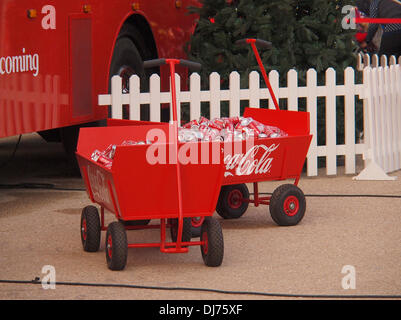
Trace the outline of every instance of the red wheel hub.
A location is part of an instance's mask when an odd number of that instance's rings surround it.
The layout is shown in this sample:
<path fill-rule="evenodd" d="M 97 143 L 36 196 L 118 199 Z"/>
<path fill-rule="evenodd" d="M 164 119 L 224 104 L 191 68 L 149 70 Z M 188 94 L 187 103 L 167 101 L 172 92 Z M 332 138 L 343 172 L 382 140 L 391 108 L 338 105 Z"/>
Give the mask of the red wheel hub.
<path fill-rule="evenodd" d="M 290 196 L 286 198 L 284 202 L 284 211 L 286 215 L 291 217 L 296 215 L 299 209 L 299 201 L 297 197 L 295 196 Z"/>
<path fill-rule="evenodd" d="M 113 257 L 112 256 L 112 239 L 111 235 L 108 236 L 107 245 L 107 250 L 109 258 Z"/>
<path fill-rule="evenodd" d="M 228 200 L 228 204 L 231 208 L 236 209 L 240 208 L 243 202 L 243 196 L 240 190 L 236 189 L 235 189 L 230 192 L 229 193 L 227 198 Z"/>
<path fill-rule="evenodd" d="M 202 239 L 203 243 L 202 246 L 202 250 L 205 255 L 208 253 L 208 238 L 207 233 L 205 230 L 202 234 Z"/>
<path fill-rule="evenodd" d="M 87 235 L 87 226 L 86 219 L 83 219 L 82 224 L 82 230 L 81 228 L 82 236 L 83 240 L 86 241 Z"/>
<path fill-rule="evenodd" d="M 192 225 L 194 228 L 198 228 L 199 227 L 203 224 L 204 218 L 205 217 L 192 217 L 191 220 Z"/>

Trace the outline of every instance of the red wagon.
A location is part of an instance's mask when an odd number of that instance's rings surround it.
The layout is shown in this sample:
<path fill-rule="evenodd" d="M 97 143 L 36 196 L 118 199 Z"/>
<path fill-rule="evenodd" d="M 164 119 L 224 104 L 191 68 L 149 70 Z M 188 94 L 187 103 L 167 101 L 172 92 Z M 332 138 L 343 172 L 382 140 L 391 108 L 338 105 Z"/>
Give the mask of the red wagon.
<path fill-rule="evenodd" d="M 83 209 L 81 217 L 81 238 L 84 250 L 89 252 L 98 251 L 100 245 L 101 231 L 106 230 L 106 258 L 109 269 L 120 270 L 126 266 L 128 248 L 151 247 L 160 247 L 161 252 L 172 253 L 180 253 L 187 252 L 189 246 L 200 245 L 204 263 L 209 266 L 218 266 L 222 263 L 224 251 L 223 236 L 219 222 L 211 217 L 215 209 L 224 173 L 222 153 L 218 152 L 219 161 L 213 161 L 214 150 L 220 150 L 220 142 L 195 142 L 191 147 L 199 150 L 199 162 L 194 161 L 187 164 L 181 164 L 178 160 L 178 154 L 185 145 L 178 143 L 177 122 L 172 125 L 167 124 L 124 120 L 109 120 L 107 127 L 81 129 L 76 155 L 90 200 L 100 206 L 100 215 L 96 206 L 88 206 Z M 125 230 L 155 228 L 160 229 L 160 241 L 155 243 L 128 243 Z M 104 150 L 110 145 L 115 146 L 111 168 L 107 163 L 95 161 L 91 156 L 95 149 Z M 147 62 L 145 66 L 149 67 L 166 63 L 170 65 L 172 75 L 176 64 L 192 67 L 198 66 L 190 61 L 170 59 L 160 59 Z M 205 218 L 202 227 L 200 241 L 191 241 L 191 218 L 195 216 Z M 124 141 L 146 141 L 150 134 L 167 137 L 166 141 L 158 140 L 150 144 L 122 145 Z M 153 158 L 155 149 L 165 150 L 166 163 L 156 163 Z M 118 218 L 106 227 L 104 221 L 105 208 Z M 176 121 L 176 103 L 174 77 L 172 77 L 173 116 Z M 201 152 L 209 150 L 210 160 L 206 165 L 201 160 Z M 152 219 L 160 219 L 160 224 L 156 225 L 147 223 Z M 170 228 L 171 241 L 167 241 L 166 228 Z"/>
<path fill-rule="evenodd" d="M 257 45 L 263 48 L 271 48 L 271 42 L 255 39 L 244 39 L 236 42 L 240 45 L 247 44 L 251 45 L 263 75 L 265 81 L 275 106 L 275 110 L 252 108 L 245 108 L 243 118 L 251 117 L 262 124 L 277 127 L 286 132 L 287 136 L 276 138 L 262 138 L 224 144 L 225 156 L 224 154 L 225 169 L 223 183 L 216 208 L 217 214 L 226 219 L 232 219 L 242 217 L 251 202 L 256 206 L 263 205 L 269 205 L 271 217 L 277 224 L 286 226 L 298 224 L 304 216 L 306 207 L 305 197 L 298 184 L 312 137 L 310 133 L 310 120 L 308 112 L 303 112 L 280 110 L 277 100 L 271 86 L 257 49 Z M 257 182 L 294 179 L 294 184 L 284 184 L 280 186 L 270 196 L 260 196 Z M 194 218 L 193 223 L 193 235 L 199 234 L 199 227 L 202 222 L 202 218 Z M 252 198 L 246 183 L 253 183 L 254 194 Z"/>

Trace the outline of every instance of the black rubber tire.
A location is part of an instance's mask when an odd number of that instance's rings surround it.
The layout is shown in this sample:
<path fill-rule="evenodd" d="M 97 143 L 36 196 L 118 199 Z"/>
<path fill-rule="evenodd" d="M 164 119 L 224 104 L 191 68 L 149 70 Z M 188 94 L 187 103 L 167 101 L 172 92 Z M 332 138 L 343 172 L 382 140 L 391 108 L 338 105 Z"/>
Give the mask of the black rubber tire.
<path fill-rule="evenodd" d="M 296 225 L 303 219 L 306 209 L 306 200 L 304 194 L 301 189 L 296 186 L 292 184 L 285 184 L 280 186 L 274 191 L 270 200 L 269 210 L 272 218 L 277 225 L 282 226 L 291 226 Z M 294 205 L 294 209 L 290 209 L 289 205 L 286 203 L 291 203 L 291 200 Z"/>
<path fill-rule="evenodd" d="M 126 221 L 120 220 L 121 223 L 125 226 L 139 226 L 148 225 L 151 220 L 149 219 L 145 219 L 147 220 L 134 220 Z"/>
<path fill-rule="evenodd" d="M 191 223 L 192 225 L 191 230 L 192 238 L 196 238 L 200 237 L 201 231 L 201 226 L 204 220 L 204 217 L 195 217 L 191 218 Z M 196 219 L 200 219 L 199 221 L 195 222 L 194 223 L 194 218 Z"/>
<path fill-rule="evenodd" d="M 81 239 L 84 251 L 89 252 L 97 252 L 100 246 L 101 232 L 100 218 L 99 216 L 98 209 L 94 206 L 87 206 L 83 208 L 81 215 Z"/>
<path fill-rule="evenodd" d="M 206 239 L 207 245 L 201 245 L 201 252 L 203 260 L 206 266 L 213 267 L 217 267 L 221 265 L 223 260 L 224 254 L 224 242 L 222 230 L 221 226 L 218 220 L 211 217 L 206 217 L 202 225 L 201 229 L 201 233 L 200 240 L 205 241 Z"/>
<path fill-rule="evenodd" d="M 184 242 L 188 242 L 191 241 L 192 235 L 192 223 L 191 218 L 184 218 L 183 221 L 182 240 L 180 241 Z M 172 242 L 176 242 L 177 241 L 178 231 L 178 219 L 170 219 L 171 227 L 170 226 L 170 231 Z"/>
<path fill-rule="evenodd" d="M 239 195 L 244 199 L 249 199 L 249 192 L 248 187 L 244 184 L 240 184 L 236 185 L 223 186 L 221 189 L 217 205 L 216 206 L 216 211 L 222 218 L 227 219 L 237 219 L 241 217 L 245 213 L 248 208 L 249 204 L 248 202 L 242 202 L 239 207 L 232 207 L 231 202 L 231 197 L 235 192 L 237 199 Z"/>
<path fill-rule="evenodd" d="M 115 271 L 123 270 L 126 265 L 128 252 L 128 248 L 127 237 L 125 228 L 122 223 L 118 222 L 113 222 L 109 224 L 106 234 L 106 245 L 105 247 L 107 264 L 109 269 Z"/>
<path fill-rule="evenodd" d="M 125 92 L 129 92 L 128 83 L 129 85 L 129 77 L 133 74 L 140 76 L 140 82 L 141 92 L 149 92 L 149 78 L 152 73 L 158 73 L 160 68 L 154 68 L 147 70 L 144 69 L 143 62 L 144 61 L 154 58 L 147 46 L 141 34 L 136 27 L 130 24 L 125 24 L 119 34 L 114 48 L 112 60 L 110 67 L 110 85 L 111 83 L 111 78 L 115 75 L 119 75 L 123 77 L 123 90 L 126 88 Z M 144 105 L 141 105 L 141 120 L 149 120 L 150 111 L 148 107 Z M 124 106 L 123 113 L 123 118 L 128 119 L 128 109 Z"/>

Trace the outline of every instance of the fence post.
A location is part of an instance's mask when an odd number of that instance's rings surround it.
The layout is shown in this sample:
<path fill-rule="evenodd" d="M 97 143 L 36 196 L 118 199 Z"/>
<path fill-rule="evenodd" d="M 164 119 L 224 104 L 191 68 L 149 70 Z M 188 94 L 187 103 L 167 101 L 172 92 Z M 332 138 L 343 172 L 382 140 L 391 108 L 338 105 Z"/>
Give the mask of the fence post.
<path fill-rule="evenodd" d="M 288 71 L 287 76 L 288 81 L 287 85 L 288 89 L 288 110 L 293 111 L 298 111 L 298 95 L 299 97 L 298 90 L 298 74 L 296 70 L 292 69 Z"/>
<path fill-rule="evenodd" d="M 317 158 L 318 160 L 317 143 L 317 75 L 316 70 L 312 69 L 307 70 L 307 110 L 310 114 L 310 133 L 312 134 L 312 138 L 307 157 L 307 176 L 318 176 L 318 165 Z"/>
<path fill-rule="evenodd" d="M 380 164 L 382 159 L 382 141 L 380 141 L 381 124 L 380 117 L 380 102 L 379 95 L 380 93 L 378 79 L 378 68 L 366 67 L 363 73 L 364 92 L 363 96 L 364 104 L 364 132 L 366 140 L 365 142 L 366 148 L 364 153 L 365 167 L 357 176 L 352 179 L 357 180 L 394 180 L 397 178 L 388 176 L 383 168 Z"/>
<path fill-rule="evenodd" d="M 201 79 L 199 74 L 197 73 L 192 73 L 190 77 L 190 120 L 195 119 L 199 119 L 201 115 Z"/>
<path fill-rule="evenodd" d="M 220 100 L 220 76 L 218 73 L 214 72 L 210 75 L 210 105 L 210 117 L 211 119 L 215 118 L 219 118 L 221 113 L 220 110 L 220 105 L 221 107 Z"/>
<path fill-rule="evenodd" d="M 252 71 L 249 75 L 249 107 L 252 108 L 259 108 L 260 106 L 260 77 L 258 72 L 256 71 Z"/>
<path fill-rule="evenodd" d="M 122 119 L 122 82 L 121 77 L 117 76 L 113 76 L 111 81 L 112 85 L 111 92 L 111 106 L 112 104 L 111 113 L 111 117 L 115 119 Z M 130 88 L 131 90 L 131 85 Z"/>
<path fill-rule="evenodd" d="M 326 144 L 327 148 L 326 163 L 327 175 L 335 175 L 337 172 L 337 165 L 336 134 L 337 130 L 336 129 L 336 74 L 334 68 L 329 68 L 326 72 Z"/>
<path fill-rule="evenodd" d="M 275 70 L 271 70 L 273 71 L 270 71 L 268 76 L 273 92 L 275 93 L 278 104 L 280 105 L 280 96 L 279 77 L 279 73 Z M 270 95 L 270 92 L 268 92 L 269 102 L 269 109 L 275 109 L 275 107 L 273 99 Z"/>
<path fill-rule="evenodd" d="M 236 116 L 240 116 L 240 74 L 237 72 L 232 72 L 230 75 L 229 88 L 230 92 L 229 115 L 231 117 Z"/>
<path fill-rule="evenodd" d="M 161 91 L 160 78 L 158 74 L 153 74 L 150 78 L 150 121 L 159 122 L 160 122 L 161 118 Z"/>
<path fill-rule="evenodd" d="M 355 73 L 353 68 L 349 67 L 344 71 L 344 83 L 346 91 L 344 98 L 344 115 L 345 147 L 345 173 L 350 174 L 355 173 L 356 168 L 355 163 L 356 150 L 355 149 L 355 111 L 356 113 L 355 104 L 355 92 L 354 88 L 355 80 Z"/>

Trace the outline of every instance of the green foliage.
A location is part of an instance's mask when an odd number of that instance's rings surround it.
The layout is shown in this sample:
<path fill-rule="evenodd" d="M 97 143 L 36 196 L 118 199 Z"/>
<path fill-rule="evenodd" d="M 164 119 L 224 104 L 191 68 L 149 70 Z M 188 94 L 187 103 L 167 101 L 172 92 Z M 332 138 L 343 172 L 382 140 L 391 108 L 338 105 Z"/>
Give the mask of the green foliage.
<path fill-rule="evenodd" d="M 190 12 L 199 15 L 199 22 L 196 31 L 189 44 L 189 57 L 203 64 L 202 76 L 206 79 L 211 72 L 218 72 L 226 82 L 230 72 L 236 70 L 243 74 L 247 74 L 252 70 L 258 70 L 257 63 L 249 49 L 236 46 L 234 41 L 249 37 L 267 40 L 273 43 L 272 50 L 261 52 L 262 59 L 268 71 L 273 69 L 279 71 L 280 75 L 285 75 L 290 69 L 294 68 L 300 71 L 300 84 L 304 83 L 306 69 L 315 68 L 321 75 L 329 66 L 339 71 L 355 64 L 355 57 L 353 53 L 355 46 L 353 41 L 354 31 L 342 29 L 341 23 L 344 16 L 340 11 L 343 6 L 353 2 L 338 0 L 331 1 L 323 0 L 239 0 L 235 1 L 217 0 L 201 0 L 202 8 L 190 8 Z M 214 24 L 209 20 L 214 18 Z"/>
<path fill-rule="evenodd" d="M 258 38 L 272 42 L 273 46 L 272 50 L 259 50 L 267 72 L 274 69 L 279 72 L 281 85 L 286 86 L 286 74 L 291 69 L 296 69 L 298 73 L 298 81 L 301 86 L 306 84 L 306 71 L 312 67 L 318 71 L 318 81 L 320 85 L 324 84 L 325 72 L 330 66 L 337 71 L 337 76 L 342 82 L 344 69 L 349 66 L 355 67 L 356 61 L 354 50 L 356 45 L 353 40 L 355 31 L 342 29 L 342 23 L 344 16 L 340 10 L 346 5 L 352 5 L 355 1 L 345 0 L 206 0 L 200 0 L 202 6 L 198 8 L 190 8 L 190 12 L 199 15 L 199 22 L 195 32 L 190 41 L 187 49 L 189 58 L 202 64 L 201 76 L 203 84 L 208 88 L 208 78 L 211 72 L 217 72 L 221 75 L 223 88 L 228 86 L 229 74 L 235 70 L 241 73 L 241 86 L 247 86 L 248 73 L 259 68 L 250 47 L 240 47 L 235 44 L 236 40 L 247 38 Z M 323 135 L 321 141 L 325 140 Z"/>

